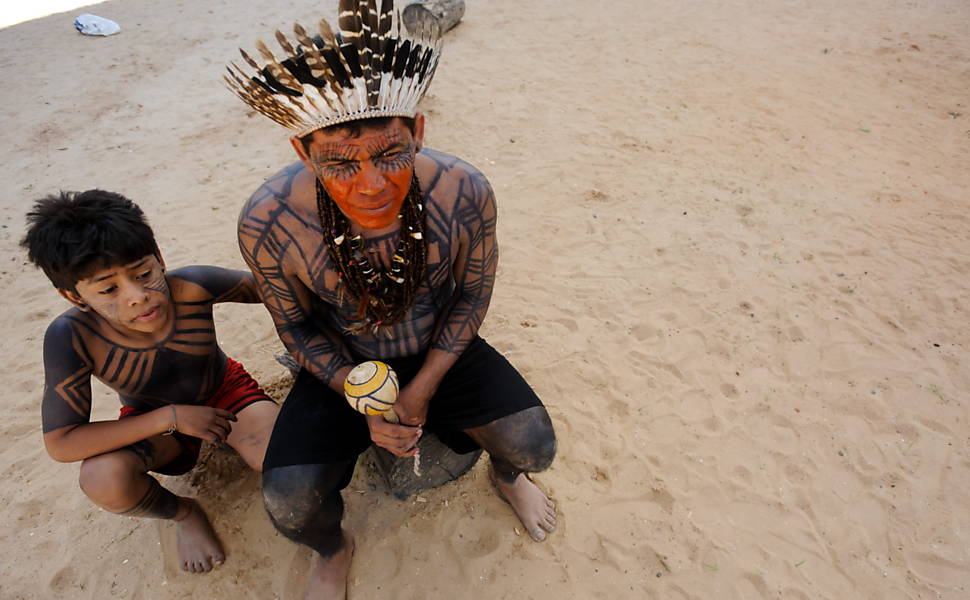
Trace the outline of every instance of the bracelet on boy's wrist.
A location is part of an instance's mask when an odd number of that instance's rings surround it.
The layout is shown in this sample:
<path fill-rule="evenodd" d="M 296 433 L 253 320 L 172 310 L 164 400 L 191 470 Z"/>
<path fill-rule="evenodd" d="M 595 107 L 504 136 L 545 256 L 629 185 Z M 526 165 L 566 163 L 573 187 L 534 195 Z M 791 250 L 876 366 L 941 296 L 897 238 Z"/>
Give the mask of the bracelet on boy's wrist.
<path fill-rule="evenodd" d="M 177 417 L 176 406 L 173 404 L 171 404 L 172 414 L 172 426 L 162 435 L 170 435 L 174 434 L 177 430 Z"/>

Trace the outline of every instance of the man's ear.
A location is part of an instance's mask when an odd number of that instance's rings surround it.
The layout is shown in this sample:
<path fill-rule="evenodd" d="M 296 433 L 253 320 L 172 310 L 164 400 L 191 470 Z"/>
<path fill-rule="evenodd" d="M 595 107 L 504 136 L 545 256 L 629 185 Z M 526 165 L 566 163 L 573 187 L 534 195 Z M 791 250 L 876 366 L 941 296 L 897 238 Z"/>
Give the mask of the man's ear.
<path fill-rule="evenodd" d="M 309 172 L 313 173 L 312 165 L 308 154 L 299 136 L 291 136 L 290 141 L 299 158 Z"/>
<path fill-rule="evenodd" d="M 413 136 L 415 140 L 417 151 L 420 152 L 423 147 L 423 143 L 425 128 L 425 115 L 422 113 L 416 113 L 414 120 L 414 132 Z"/>
<path fill-rule="evenodd" d="M 60 295 L 77 308 L 83 311 L 87 311 L 91 309 L 81 298 L 77 293 L 77 292 L 60 288 L 56 288 Z"/>

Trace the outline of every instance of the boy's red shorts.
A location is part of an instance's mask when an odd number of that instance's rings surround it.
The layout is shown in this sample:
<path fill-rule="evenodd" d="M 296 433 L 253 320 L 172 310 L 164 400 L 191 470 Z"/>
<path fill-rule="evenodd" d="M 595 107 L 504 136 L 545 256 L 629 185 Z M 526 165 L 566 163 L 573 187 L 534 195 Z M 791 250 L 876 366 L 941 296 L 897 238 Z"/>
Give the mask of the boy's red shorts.
<path fill-rule="evenodd" d="M 241 364 L 230 357 L 227 357 L 225 375 L 220 387 L 203 405 L 223 409 L 236 414 L 255 402 L 264 401 L 273 402 Z M 183 446 L 183 452 L 174 460 L 154 470 L 156 472 L 167 475 L 180 475 L 188 472 L 195 466 L 201 447 L 202 439 L 176 432 L 172 436 Z M 119 419 L 146 412 L 130 406 L 122 406 Z"/>

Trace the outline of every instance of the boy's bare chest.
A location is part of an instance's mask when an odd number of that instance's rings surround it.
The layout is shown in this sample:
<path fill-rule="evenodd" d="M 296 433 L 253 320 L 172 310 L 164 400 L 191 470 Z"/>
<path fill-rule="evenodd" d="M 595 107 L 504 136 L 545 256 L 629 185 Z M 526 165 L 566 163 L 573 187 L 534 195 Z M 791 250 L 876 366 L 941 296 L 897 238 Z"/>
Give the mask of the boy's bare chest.
<path fill-rule="evenodd" d="M 185 403 L 197 402 L 218 386 L 217 379 L 226 359 L 217 345 L 210 304 L 178 303 L 172 330 L 165 340 L 155 345 L 140 347 L 120 343 L 105 336 L 96 336 L 87 343 L 93 375 L 120 394 L 133 399 L 140 398 Z"/>

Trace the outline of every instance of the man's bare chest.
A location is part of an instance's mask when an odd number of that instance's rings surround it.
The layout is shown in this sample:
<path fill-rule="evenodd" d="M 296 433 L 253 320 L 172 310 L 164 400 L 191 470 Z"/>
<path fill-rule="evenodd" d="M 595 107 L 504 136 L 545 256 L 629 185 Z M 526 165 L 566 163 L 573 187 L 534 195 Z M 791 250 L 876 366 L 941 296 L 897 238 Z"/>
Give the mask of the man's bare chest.
<path fill-rule="evenodd" d="M 320 300 L 337 307 L 351 304 L 354 300 L 348 297 L 347 287 L 333 257 L 327 241 L 318 233 L 315 240 L 304 239 L 299 249 L 295 248 L 289 254 L 288 260 L 305 286 Z M 359 250 L 354 253 L 352 268 L 364 270 L 369 268 L 386 275 L 390 273 L 396 257 L 400 260 L 403 253 L 399 248 L 400 232 L 394 232 L 386 235 L 369 238 L 362 237 L 358 242 Z M 450 239 L 432 233 L 427 236 L 425 267 L 418 284 L 419 293 L 428 292 L 449 285 L 451 277 L 450 266 L 453 261 L 453 248 Z M 314 250 L 308 253 L 302 250 L 311 246 Z"/>

